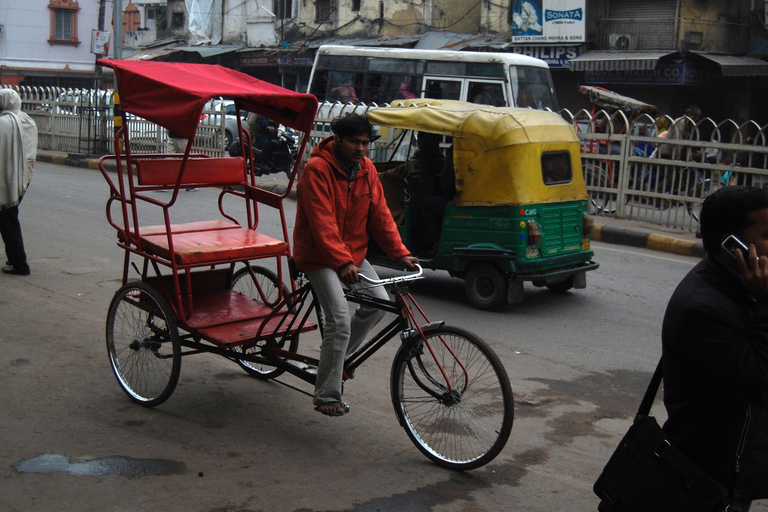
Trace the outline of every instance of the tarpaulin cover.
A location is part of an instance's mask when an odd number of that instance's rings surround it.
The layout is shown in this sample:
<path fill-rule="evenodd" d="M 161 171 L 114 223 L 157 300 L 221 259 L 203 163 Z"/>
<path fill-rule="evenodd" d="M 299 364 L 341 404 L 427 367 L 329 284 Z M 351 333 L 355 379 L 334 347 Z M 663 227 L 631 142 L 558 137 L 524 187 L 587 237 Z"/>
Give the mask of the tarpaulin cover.
<path fill-rule="evenodd" d="M 631 113 L 632 117 L 645 113 L 654 116 L 658 110 L 656 106 L 648 104 L 630 97 L 624 96 L 609 90 L 597 87 L 587 86 L 580 86 L 580 92 L 588 97 L 589 102 L 601 108 L 618 109 Z"/>
<path fill-rule="evenodd" d="M 314 121 L 318 103 L 314 95 L 294 92 L 231 69 L 216 65 L 99 59 L 96 63 L 114 69 L 122 109 L 166 128 L 188 139 L 193 139 L 205 104 L 210 99 L 217 97 L 234 100 L 238 108 L 263 115 L 282 124 L 304 132 L 309 132 Z"/>

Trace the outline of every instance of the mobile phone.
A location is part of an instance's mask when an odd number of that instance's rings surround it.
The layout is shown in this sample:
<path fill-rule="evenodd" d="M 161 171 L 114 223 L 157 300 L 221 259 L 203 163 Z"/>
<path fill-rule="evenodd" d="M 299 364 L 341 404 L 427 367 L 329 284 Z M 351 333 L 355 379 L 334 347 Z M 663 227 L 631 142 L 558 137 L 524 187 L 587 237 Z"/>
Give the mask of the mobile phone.
<path fill-rule="evenodd" d="M 725 239 L 721 245 L 726 251 L 734 257 L 736 257 L 736 253 L 737 249 L 742 251 L 742 255 L 746 261 L 748 257 L 749 251 L 748 247 L 737 237 L 734 235 L 730 235 Z"/>

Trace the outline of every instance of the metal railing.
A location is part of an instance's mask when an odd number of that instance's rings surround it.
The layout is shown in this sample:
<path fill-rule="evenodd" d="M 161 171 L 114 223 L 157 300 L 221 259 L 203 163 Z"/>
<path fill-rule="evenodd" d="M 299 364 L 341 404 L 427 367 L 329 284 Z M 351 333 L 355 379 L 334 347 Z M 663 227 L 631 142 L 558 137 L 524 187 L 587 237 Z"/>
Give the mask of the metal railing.
<path fill-rule="evenodd" d="M 600 216 L 613 216 L 694 231 L 698 230 L 699 214 L 704 198 L 719 187 L 734 184 L 744 184 L 764 188 L 768 185 L 768 125 L 762 126 L 752 121 L 739 124 L 732 120 L 726 120 L 718 123 L 708 117 L 697 122 L 684 118 L 689 125 L 689 135 L 683 140 L 674 140 L 662 137 L 656 120 L 644 115 L 630 122 L 621 111 L 611 114 L 603 110 L 595 113 L 583 110 L 573 114 L 564 109 L 560 115 L 573 124 L 582 143 L 582 167 L 591 202 L 591 213 Z M 668 144 L 672 154 L 682 155 L 675 159 L 659 157 L 658 146 Z M 674 121 L 666 116 L 666 122 L 670 127 Z"/>
<path fill-rule="evenodd" d="M 768 128 L 751 121 L 740 123 L 730 120 L 718 122 L 708 118 L 693 124 L 687 139 L 674 141 L 660 137 L 656 120 L 646 115 L 630 121 L 622 112 L 592 111 L 582 110 L 574 114 L 566 109 L 559 114 L 573 125 L 582 143 L 582 168 L 594 215 L 608 215 L 694 231 L 698 229 L 698 214 L 703 198 L 720 186 L 737 183 L 763 187 L 768 186 Z M 21 87 L 22 107 L 37 123 L 39 131 L 39 148 L 81 154 L 107 154 L 112 152 L 113 126 L 112 92 Z M 221 110 L 206 110 L 203 114 L 193 145 L 194 151 L 224 157 L 225 117 Z M 131 151 L 139 153 L 165 153 L 167 131 L 144 119 L 128 116 Z M 320 105 L 304 156 L 306 162 L 314 146 L 330 134 L 330 123 L 335 117 L 350 112 L 364 113 L 379 106 L 359 104 L 324 103 Z M 376 161 L 385 161 L 396 151 L 395 159 L 406 159 L 408 143 L 399 143 L 399 130 L 380 128 L 381 138 L 371 145 L 370 156 Z M 684 157 L 676 160 L 659 158 L 652 151 L 662 143 L 674 145 Z M 670 125 L 674 120 L 665 118 Z"/>
<path fill-rule="evenodd" d="M 114 92 L 109 90 L 69 89 L 50 87 L 21 87 L 16 89 L 22 99 L 22 109 L 29 114 L 38 126 L 38 148 L 69 153 L 102 155 L 113 152 L 114 126 Z M 216 156 L 225 156 L 225 116 L 222 110 L 213 107 L 204 111 L 193 144 L 193 151 Z M 142 118 L 128 114 L 127 119 L 131 149 L 135 153 L 165 153 L 167 130 Z"/>

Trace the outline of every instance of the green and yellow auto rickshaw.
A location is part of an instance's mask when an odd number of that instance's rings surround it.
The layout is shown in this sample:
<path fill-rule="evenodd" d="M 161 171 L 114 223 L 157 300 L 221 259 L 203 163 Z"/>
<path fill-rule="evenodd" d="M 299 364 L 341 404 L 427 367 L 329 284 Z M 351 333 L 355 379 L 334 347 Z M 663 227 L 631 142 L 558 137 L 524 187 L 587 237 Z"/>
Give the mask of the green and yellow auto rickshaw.
<path fill-rule="evenodd" d="M 555 113 L 529 109 L 493 107 L 454 101 L 418 99 L 398 102 L 367 112 L 386 144 L 375 147 L 371 154 L 379 171 L 388 204 L 397 222 L 404 242 L 420 259 L 425 268 L 444 270 L 465 280 L 466 295 L 474 306 L 483 309 L 497 309 L 507 302 L 513 304 L 523 301 L 525 281 L 561 292 L 586 286 L 586 272 L 598 268 L 589 245 L 593 223 L 588 211 L 588 197 L 582 173 L 579 141 L 572 127 Z M 384 267 L 393 264 L 375 245 L 369 252 L 371 262 Z M 411 152 L 414 133 L 419 149 Z"/>

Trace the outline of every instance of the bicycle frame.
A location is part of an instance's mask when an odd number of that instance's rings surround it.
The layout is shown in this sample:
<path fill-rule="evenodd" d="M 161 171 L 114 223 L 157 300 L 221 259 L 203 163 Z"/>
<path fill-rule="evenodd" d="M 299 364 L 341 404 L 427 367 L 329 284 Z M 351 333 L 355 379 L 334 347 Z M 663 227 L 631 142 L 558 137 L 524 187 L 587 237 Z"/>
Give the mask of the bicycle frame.
<path fill-rule="evenodd" d="M 419 363 L 424 374 L 428 376 L 432 386 L 428 386 L 416 377 L 416 372 L 412 372 L 418 385 L 426 392 L 437 399 L 447 401 L 454 392 L 447 373 L 439 361 L 425 334 L 428 329 L 442 325 L 444 322 L 431 322 L 404 284 L 397 284 L 390 290 L 394 296 L 394 300 L 383 300 L 371 297 L 358 291 L 350 291 L 347 295 L 348 301 L 395 314 L 395 318 L 381 329 L 350 356 L 346 359 L 343 375 L 344 382 L 353 377 L 355 370 L 399 333 L 403 343 L 423 339 L 433 360 L 441 372 L 443 383 L 429 373 L 423 365 Z M 243 354 L 242 359 L 275 366 L 311 384 L 315 383 L 315 373 L 291 363 L 295 361 L 314 366 L 318 366 L 318 359 L 283 349 L 293 332 L 301 332 L 306 325 L 313 310 L 317 311 L 321 335 L 323 328 L 322 315 L 317 304 L 311 285 L 308 280 L 294 292 L 286 295 L 281 304 L 275 307 L 274 318 L 278 319 L 275 332 L 286 332 L 280 339 L 274 338 L 268 339 L 261 355 L 248 356 Z M 461 393 L 466 390 L 469 380 L 465 365 L 446 343 L 445 346 L 464 374 L 464 385 Z M 426 323 L 419 326 L 416 311 Z M 267 318 L 263 325 L 274 325 L 271 318 Z M 445 390 L 439 393 L 434 388 Z"/>

